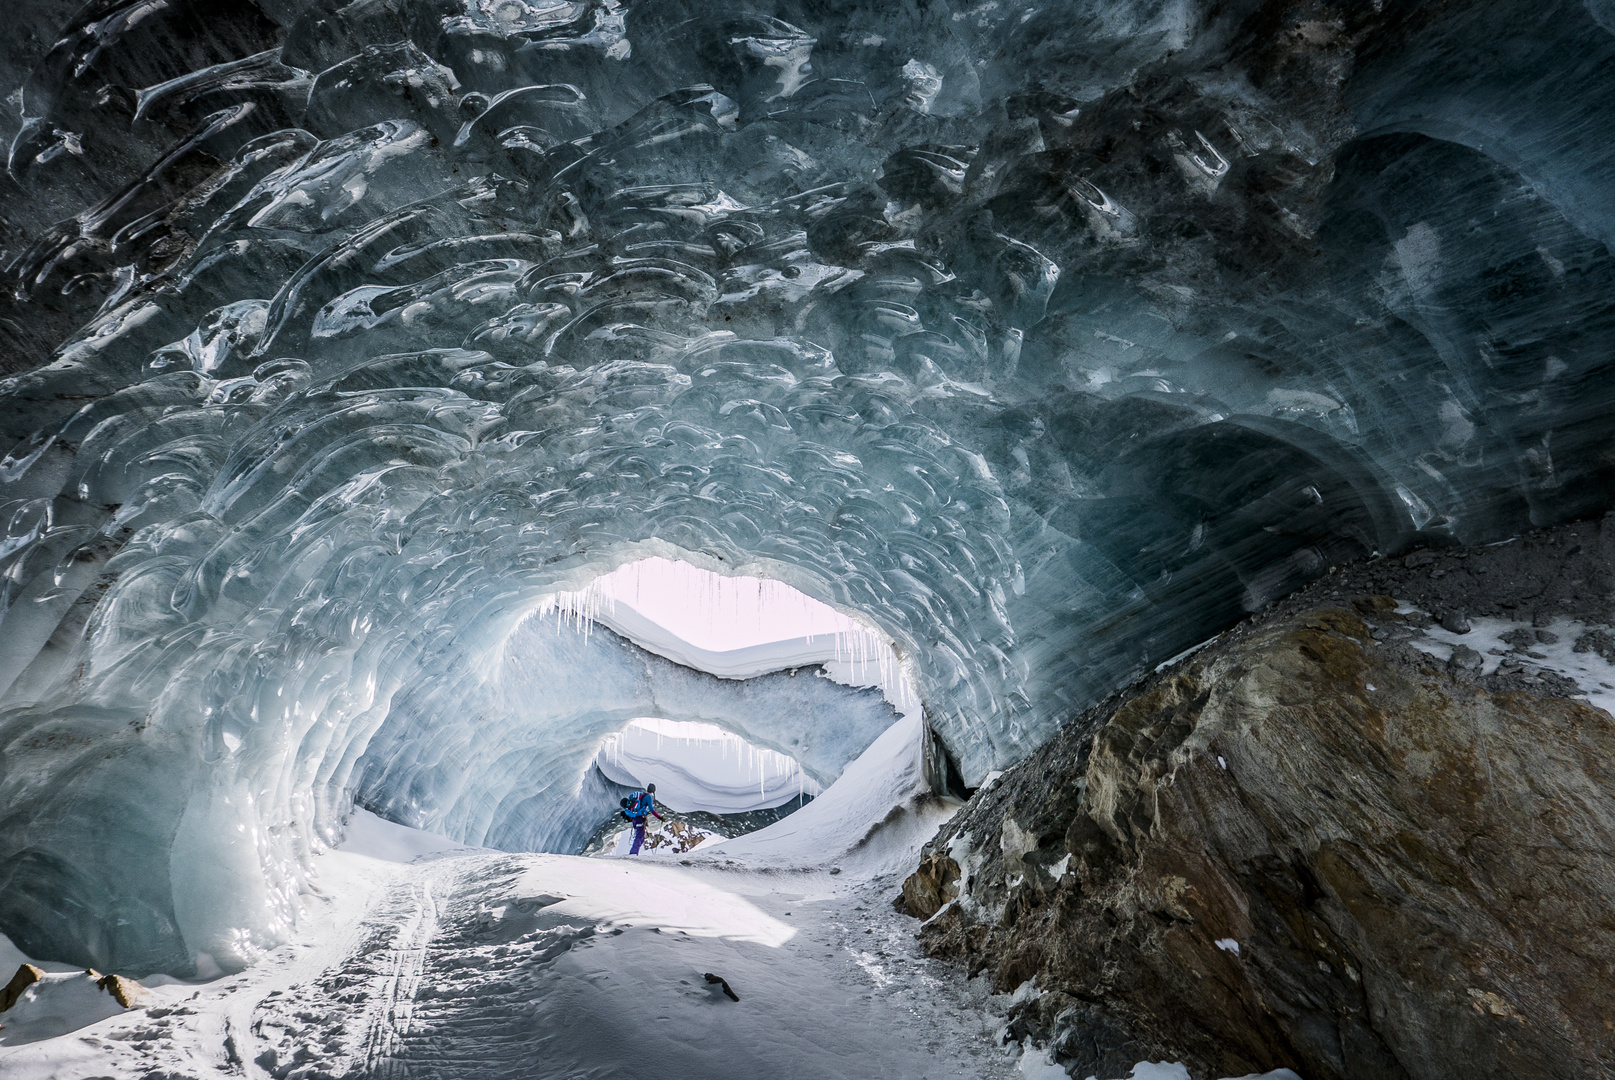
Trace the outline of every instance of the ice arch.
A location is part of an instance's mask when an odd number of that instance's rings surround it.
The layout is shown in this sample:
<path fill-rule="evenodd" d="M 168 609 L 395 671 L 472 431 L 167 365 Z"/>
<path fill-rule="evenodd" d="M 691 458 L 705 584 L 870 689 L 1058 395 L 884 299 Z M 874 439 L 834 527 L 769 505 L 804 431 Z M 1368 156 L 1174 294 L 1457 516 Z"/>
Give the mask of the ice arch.
<path fill-rule="evenodd" d="M 294 918 L 307 855 L 332 839 L 370 746 L 411 765 L 368 796 L 475 837 L 537 835 L 529 800 L 452 775 L 457 755 L 540 789 L 585 755 L 595 721 L 580 713 L 529 728 L 461 723 L 479 678 L 541 601 L 637 557 L 680 553 L 712 570 L 776 578 L 881 630 L 967 784 L 1023 754 L 1073 709 L 1344 559 L 1422 541 L 1479 540 L 1611 506 L 1612 292 L 1609 95 L 1615 52 L 1603 4 L 1328 5 L 1152 3 L 735 5 L 653 0 L 526 6 L 431 0 L 97 1 L 72 18 L 46 52 L 13 42 L 23 112 L 10 125 L 1 388 L 0 926 L 31 950 L 110 968 L 186 967 L 200 952 L 242 963 Z M 627 674 L 656 666 L 604 634 L 555 659 Z"/>
<path fill-rule="evenodd" d="M 774 808 L 788 802 L 814 798 L 823 791 L 793 757 L 752 744 L 716 725 L 651 718 L 635 718 L 620 732 L 607 738 L 595 756 L 595 765 L 608 780 L 634 789 L 655 782 L 657 801 L 676 811 L 703 811 L 724 814 Z"/>
<path fill-rule="evenodd" d="M 616 792 L 590 773 L 603 744 L 641 716 L 723 729 L 750 746 L 784 756 L 802 769 L 818 793 L 900 716 L 902 706 L 916 707 L 904 673 L 878 663 L 842 662 L 839 682 L 828 670 L 868 628 L 848 620 L 821 620 L 817 641 L 757 640 L 738 610 L 727 612 L 741 624 L 725 650 L 699 650 L 632 608 L 587 589 L 541 595 L 490 654 L 473 657 L 395 694 L 386 717 L 373 732 L 361 731 L 350 786 L 362 803 L 396 821 L 431 829 L 462 841 L 514 850 L 576 850 L 616 804 Z M 710 591 L 714 609 L 732 608 L 725 584 L 765 585 L 753 576 L 727 579 L 694 568 L 694 580 Z M 749 614 L 805 599 L 771 580 L 770 605 L 747 605 Z M 662 582 L 689 563 L 657 558 Z M 618 578 L 646 562 L 638 559 L 605 578 Z M 699 613 L 696 621 L 712 627 L 714 611 Z M 638 631 L 647 650 L 619 630 Z M 795 619 L 773 621 L 773 628 L 790 628 Z M 883 673 L 897 690 L 882 689 Z M 666 619 L 649 603 L 639 606 Z"/>
<path fill-rule="evenodd" d="M 654 556 L 625 563 L 593 579 L 582 590 L 557 592 L 542 600 L 540 610 L 571 621 L 586 632 L 593 625 L 605 626 L 638 645 L 684 666 L 725 678 L 744 678 L 807 665 L 821 665 L 832 679 L 845 685 L 876 687 L 898 713 L 919 712 L 921 703 L 896 649 L 874 625 L 810 597 L 778 578 L 719 574 L 694 564 L 686 555 L 676 559 Z"/>

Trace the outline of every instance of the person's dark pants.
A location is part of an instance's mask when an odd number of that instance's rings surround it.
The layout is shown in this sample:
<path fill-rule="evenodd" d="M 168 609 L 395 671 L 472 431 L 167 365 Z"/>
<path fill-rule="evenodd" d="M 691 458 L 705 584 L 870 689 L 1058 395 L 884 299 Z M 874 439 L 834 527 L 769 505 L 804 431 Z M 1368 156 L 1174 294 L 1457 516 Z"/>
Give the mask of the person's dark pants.
<path fill-rule="evenodd" d="M 644 841 L 647 822 L 645 818 L 632 819 L 634 834 L 634 838 L 630 853 L 633 856 L 638 854 Z"/>

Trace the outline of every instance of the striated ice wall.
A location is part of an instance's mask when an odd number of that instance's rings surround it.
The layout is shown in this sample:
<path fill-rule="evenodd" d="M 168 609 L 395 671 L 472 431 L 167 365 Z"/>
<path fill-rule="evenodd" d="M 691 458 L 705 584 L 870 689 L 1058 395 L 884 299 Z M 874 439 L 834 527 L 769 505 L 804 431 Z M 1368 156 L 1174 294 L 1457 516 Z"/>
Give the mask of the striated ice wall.
<path fill-rule="evenodd" d="M 517 737 L 475 712 L 511 637 L 545 597 L 648 554 L 779 579 L 880 629 L 968 783 L 1027 754 L 1069 712 L 1346 558 L 1449 537 L 1483 540 L 1612 505 L 1614 170 L 1615 16 L 1600 2 L 903 2 L 603 0 L 98 0 L 80 11 L 21 0 L 0 60 L 10 86 L 0 341 L 0 927 L 31 953 L 132 970 L 245 964 L 294 920 L 310 854 L 331 841 L 354 791 L 391 812 L 501 843 L 540 835 L 500 787 L 524 768 L 535 786 L 574 784 L 594 731 L 586 673 L 618 662 L 602 652 L 542 655 L 529 694 L 557 706 Z"/>

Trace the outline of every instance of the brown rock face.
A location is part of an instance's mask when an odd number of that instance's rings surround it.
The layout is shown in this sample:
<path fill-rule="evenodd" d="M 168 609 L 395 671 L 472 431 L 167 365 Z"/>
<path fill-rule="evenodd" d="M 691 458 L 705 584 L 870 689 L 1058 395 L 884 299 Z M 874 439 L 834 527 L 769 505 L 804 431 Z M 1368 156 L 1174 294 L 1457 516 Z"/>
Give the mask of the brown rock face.
<path fill-rule="evenodd" d="M 22 964 L 5 987 L 0 990 L 0 1013 L 8 1010 L 17 1002 L 28 987 L 45 978 L 43 970 L 31 964 Z"/>
<path fill-rule="evenodd" d="M 1572 698 L 1490 690 L 1418 655 L 1377 646 L 1363 617 L 1342 608 L 1321 608 L 1231 635 L 1077 724 L 977 797 L 935 840 L 904 892 L 913 913 L 955 872 L 959 896 L 922 929 L 927 950 L 991 972 L 1000 990 L 1035 976 L 1044 995 L 1020 1009 L 1011 1030 L 1049 1041 L 1078 1069 L 1121 1075 L 1142 1055 L 1183 1059 L 1197 1076 L 1234 1076 L 1289 1066 L 1308 1080 L 1603 1077 L 1615 1073 L 1615 754 L 1615 719 Z M 1356 605 L 1373 620 L 1397 619 L 1386 602 Z"/>
<path fill-rule="evenodd" d="M 100 976 L 96 985 L 109 994 L 124 1008 L 132 1008 L 144 991 L 144 987 L 135 980 L 115 974 Z"/>
<path fill-rule="evenodd" d="M 911 915 L 928 919 L 943 906 L 958 897 L 959 867 L 949 856 L 933 852 L 921 861 L 920 868 L 905 881 L 902 896 L 904 908 Z"/>

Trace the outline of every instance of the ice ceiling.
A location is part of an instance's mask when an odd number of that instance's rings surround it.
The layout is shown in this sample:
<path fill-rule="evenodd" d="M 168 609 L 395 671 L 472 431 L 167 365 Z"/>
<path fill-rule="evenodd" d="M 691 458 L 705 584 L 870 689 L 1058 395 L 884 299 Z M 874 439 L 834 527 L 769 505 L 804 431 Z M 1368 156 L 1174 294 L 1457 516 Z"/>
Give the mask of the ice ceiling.
<path fill-rule="evenodd" d="M 249 963 L 292 919 L 309 854 L 331 839 L 354 791 L 480 839 L 538 843 L 546 816 L 489 793 L 570 782 L 604 727 L 589 705 L 592 672 L 653 663 L 610 635 L 550 637 L 516 679 L 499 660 L 545 597 L 648 554 L 783 580 L 888 636 L 967 783 L 1023 755 L 1071 711 L 1344 559 L 1440 536 L 1482 541 L 1615 503 L 1612 423 L 1615 5 L 1571 2 L 997 2 L 562 0 L 97 0 L 67 21 L 43 0 L 24 0 L 0 52 L 16 108 L 3 207 L 8 289 L 0 304 L 4 618 L 0 651 L 0 927 L 31 953 L 131 970 Z M 548 711 L 544 739 L 520 745 L 494 706 L 516 694 Z M 796 755 L 827 782 L 841 762 Z M 457 785 L 431 779 L 452 758 Z"/>

